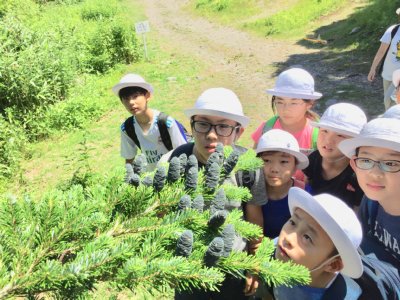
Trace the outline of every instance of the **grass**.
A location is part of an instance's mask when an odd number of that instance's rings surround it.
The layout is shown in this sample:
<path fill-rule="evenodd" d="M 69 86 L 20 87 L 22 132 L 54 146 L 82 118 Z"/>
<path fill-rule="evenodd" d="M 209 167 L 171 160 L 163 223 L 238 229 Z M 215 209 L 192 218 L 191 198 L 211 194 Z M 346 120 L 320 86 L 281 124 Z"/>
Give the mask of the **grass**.
<path fill-rule="evenodd" d="M 262 36 L 276 36 L 285 38 L 302 35 L 313 26 L 313 22 L 328 14 L 337 10 L 349 3 L 349 0 L 291 0 L 279 1 L 279 5 L 274 1 L 260 1 L 252 0 L 248 1 L 240 0 L 197 0 L 191 1 L 190 8 L 197 14 L 204 16 L 222 23 L 233 25 L 238 28 L 247 30 Z"/>

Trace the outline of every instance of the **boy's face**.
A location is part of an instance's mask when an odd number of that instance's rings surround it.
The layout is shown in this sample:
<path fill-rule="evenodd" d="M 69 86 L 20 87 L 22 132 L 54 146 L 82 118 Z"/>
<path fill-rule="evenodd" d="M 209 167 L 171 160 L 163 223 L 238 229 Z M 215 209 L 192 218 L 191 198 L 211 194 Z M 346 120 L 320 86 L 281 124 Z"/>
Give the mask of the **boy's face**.
<path fill-rule="evenodd" d="M 148 92 L 144 95 L 140 93 L 135 93 L 127 97 L 122 98 L 121 100 L 124 106 L 128 112 L 135 116 L 141 114 L 145 112 L 147 108 L 147 102 L 150 100 L 151 94 Z"/>
<path fill-rule="evenodd" d="M 342 141 L 346 139 L 350 138 L 350 136 L 345 135 L 329 130 L 320 127 L 318 135 L 317 145 L 319 152 L 322 157 L 327 160 L 336 160 L 343 157 L 344 155 L 338 148 L 338 144 Z"/>
<path fill-rule="evenodd" d="M 200 162 L 205 163 L 210 156 L 215 150 L 217 143 L 221 143 L 225 146 L 226 145 L 233 145 L 243 132 L 244 128 L 240 127 L 239 129 L 234 128 L 229 136 L 225 136 L 217 135 L 215 126 L 207 133 L 201 133 L 192 128 L 192 133 L 195 141 L 194 152 L 197 158 Z M 236 127 L 238 122 L 232 120 L 223 118 L 224 117 L 201 115 L 197 115 L 193 117 L 193 121 L 202 122 L 197 124 L 202 128 L 208 126 L 208 124 L 217 125 L 227 126 L 231 126 Z"/>
<path fill-rule="evenodd" d="M 312 101 L 305 101 L 302 99 L 291 98 L 285 97 L 276 97 L 274 101 L 275 106 L 277 111 L 277 113 L 284 123 L 288 125 L 295 124 L 303 120 L 307 111 L 307 110 L 311 109 L 312 105 Z"/>
<path fill-rule="evenodd" d="M 290 181 L 291 181 L 291 178 L 296 170 L 296 161 L 294 156 L 284 152 L 276 151 L 266 151 L 261 153 L 260 157 L 264 162 L 263 170 L 266 182 L 269 186 L 274 187 L 278 187 L 284 185 Z"/>
<path fill-rule="evenodd" d="M 284 225 L 280 233 L 275 254 L 275 258 L 284 261 L 293 261 L 293 262 L 304 266 L 311 270 L 317 267 L 331 256 L 335 248 L 330 238 L 320 225 L 310 215 L 300 208 L 296 208 L 291 217 Z M 311 273 L 313 277 L 315 274 Z"/>
<path fill-rule="evenodd" d="M 359 185 L 368 198 L 379 201 L 388 213 L 400 215 L 399 194 L 400 196 L 400 172 L 392 173 L 382 171 L 376 163 L 370 170 L 364 170 L 357 167 L 353 159 L 349 162 L 356 174 Z M 358 157 L 354 156 L 353 158 L 364 158 L 371 159 L 376 161 L 391 160 L 400 161 L 400 152 L 378 147 L 364 146 L 359 148 Z"/>

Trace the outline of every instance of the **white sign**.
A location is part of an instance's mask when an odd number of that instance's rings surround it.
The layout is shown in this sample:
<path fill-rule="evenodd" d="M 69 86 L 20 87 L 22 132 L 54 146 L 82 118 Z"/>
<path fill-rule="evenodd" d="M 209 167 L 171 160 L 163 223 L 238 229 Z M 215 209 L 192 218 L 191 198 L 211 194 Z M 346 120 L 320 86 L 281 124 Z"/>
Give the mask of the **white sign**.
<path fill-rule="evenodd" d="M 150 31 L 150 28 L 149 21 L 141 21 L 143 22 L 139 22 L 135 23 L 135 26 L 136 34 L 143 34 Z"/>

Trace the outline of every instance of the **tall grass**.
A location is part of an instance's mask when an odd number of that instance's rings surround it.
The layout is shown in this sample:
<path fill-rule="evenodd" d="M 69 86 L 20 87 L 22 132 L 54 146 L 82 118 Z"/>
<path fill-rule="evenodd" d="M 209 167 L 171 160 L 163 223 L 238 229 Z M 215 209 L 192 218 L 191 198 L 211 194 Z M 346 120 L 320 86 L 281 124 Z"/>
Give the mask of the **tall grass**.
<path fill-rule="evenodd" d="M 336 10 L 346 4 L 347 0 L 300 0 L 289 9 L 281 11 L 273 15 L 266 18 L 245 24 L 244 27 L 254 30 L 266 36 L 281 34 L 288 34 L 295 30 L 295 31 L 302 30 L 311 22 L 316 20 L 322 16 L 326 15 Z"/>

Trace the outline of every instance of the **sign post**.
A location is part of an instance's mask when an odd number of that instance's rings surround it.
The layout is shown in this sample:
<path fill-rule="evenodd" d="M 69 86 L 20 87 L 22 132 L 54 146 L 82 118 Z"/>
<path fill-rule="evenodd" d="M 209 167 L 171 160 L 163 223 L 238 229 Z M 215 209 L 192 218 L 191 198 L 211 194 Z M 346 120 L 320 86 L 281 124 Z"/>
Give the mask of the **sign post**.
<path fill-rule="evenodd" d="M 135 28 L 136 34 L 140 34 L 142 35 L 144 48 L 145 56 L 146 60 L 148 60 L 148 53 L 147 49 L 146 38 L 145 33 L 150 31 L 150 27 L 149 22 L 148 20 L 144 21 L 143 21 L 135 23 Z"/>

